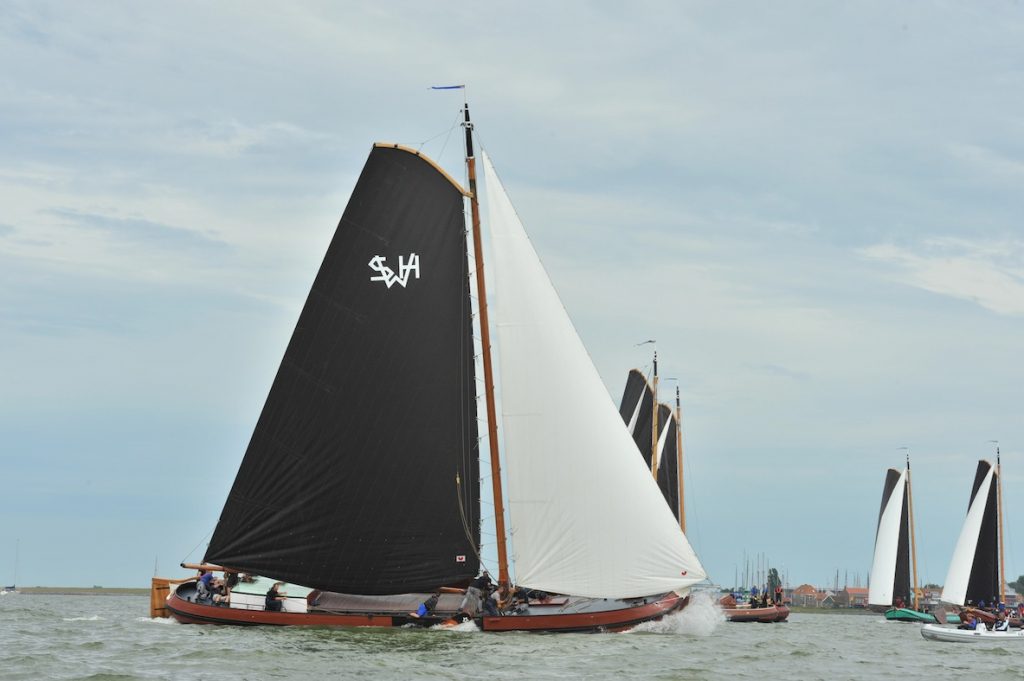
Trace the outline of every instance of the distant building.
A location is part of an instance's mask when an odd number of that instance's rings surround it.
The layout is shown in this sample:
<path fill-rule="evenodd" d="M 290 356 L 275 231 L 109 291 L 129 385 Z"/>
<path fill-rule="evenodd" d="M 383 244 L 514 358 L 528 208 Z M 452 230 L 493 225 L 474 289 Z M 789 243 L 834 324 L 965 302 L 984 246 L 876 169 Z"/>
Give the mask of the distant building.
<path fill-rule="evenodd" d="M 834 600 L 836 607 L 857 607 L 862 608 L 867 606 L 868 598 L 868 589 L 863 587 L 847 587 L 835 595 Z"/>
<path fill-rule="evenodd" d="M 817 607 L 818 603 L 817 595 L 818 591 L 815 587 L 809 584 L 803 584 L 792 590 L 791 599 L 792 605 L 803 607 Z"/>

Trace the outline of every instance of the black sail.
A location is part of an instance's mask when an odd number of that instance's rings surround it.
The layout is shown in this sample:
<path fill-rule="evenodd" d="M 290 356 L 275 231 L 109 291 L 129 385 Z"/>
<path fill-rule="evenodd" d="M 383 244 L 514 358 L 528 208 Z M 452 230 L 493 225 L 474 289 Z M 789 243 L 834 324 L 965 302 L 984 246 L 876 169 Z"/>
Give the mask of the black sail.
<path fill-rule="evenodd" d="M 983 601 L 989 605 L 999 602 L 1000 594 L 999 566 L 998 557 L 999 548 L 997 507 L 998 473 L 994 473 L 985 503 L 982 521 L 970 576 L 966 592 L 966 602 L 972 604 L 977 604 Z M 987 461 L 981 460 L 979 462 L 968 508 L 973 504 L 986 475 L 993 466 Z"/>
<path fill-rule="evenodd" d="M 384 594 L 431 590 L 471 579 L 479 569 L 479 485 L 473 341 L 463 197 L 460 189 L 431 162 L 405 149 L 379 145 L 372 150 L 330 244 L 289 343 L 206 554 L 206 561 L 322 590 L 362 594 Z"/>
<path fill-rule="evenodd" d="M 663 434 L 664 444 L 660 454 L 658 469 L 658 484 L 665 499 L 678 521 L 680 516 L 679 497 L 679 480 L 677 423 L 674 411 L 667 404 L 659 404 L 659 431 Z"/>
<path fill-rule="evenodd" d="M 620 406 L 620 413 L 649 468 L 651 464 L 652 438 L 653 392 L 645 376 L 638 369 L 632 369 L 629 373 Z"/>

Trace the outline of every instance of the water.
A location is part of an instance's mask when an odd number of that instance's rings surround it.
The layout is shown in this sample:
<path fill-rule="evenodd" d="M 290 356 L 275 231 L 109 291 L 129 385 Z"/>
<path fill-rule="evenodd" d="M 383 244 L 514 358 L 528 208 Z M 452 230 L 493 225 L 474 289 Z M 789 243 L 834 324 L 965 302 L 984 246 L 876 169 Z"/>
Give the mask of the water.
<path fill-rule="evenodd" d="M 881 617 L 864 615 L 794 614 L 786 624 L 726 624 L 707 598 L 677 615 L 623 634 L 482 634 L 467 624 L 456 630 L 324 629 L 192 626 L 148 618 L 148 596 L 40 596 L 23 594 L 0 597 L 0 679 L 48 679 L 101 681 L 162 680 L 242 681 L 270 679 L 467 679 L 646 679 L 673 680 L 736 679 L 857 680 L 890 679 L 903 681 L 948 678 L 1024 679 L 1021 643 L 982 646 L 928 642 L 919 635 L 918 625 L 886 622 Z"/>

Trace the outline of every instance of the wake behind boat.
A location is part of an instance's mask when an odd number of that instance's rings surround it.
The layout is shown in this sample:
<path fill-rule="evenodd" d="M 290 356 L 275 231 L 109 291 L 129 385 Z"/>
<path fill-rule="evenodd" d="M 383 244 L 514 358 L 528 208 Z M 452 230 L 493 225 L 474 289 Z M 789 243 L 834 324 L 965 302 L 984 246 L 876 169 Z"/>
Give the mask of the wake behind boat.
<path fill-rule="evenodd" d="M 505 480 L 500 466 L 472 126 L 465 108 L 468 190 L 416 150 L 390 144 L 374 145 L 305 304 L 201 566 L 257 580 L 224 587 L 221 604 L 212 603 L 194 579 L 173 587 L 169 580 L 154 580 L 153 612 L 159 615 L 164 592 L 166 612 L 186 623 L 370 626 L 430 624 L 457 616 L 472 617 L 483 631 L 616 631 L 678 610 L 687 603 L 690 587 L 706 575 L 650 473 L 633 452 L 633 444 L 486 156 L 484 160 L 499 307 L 494 311 L 501 361 Z M 480 585 L 481 553 L 480 474 L 475 355 L 482 354 L 498 560 L 498 589 L 491 600 Z M 506 493 L 513 545 L 514 584 L 506 551 L 503 506 Z M 471 280 L 476 279 L 481 345 L 475 348 Z M 259 593 L 264 579 L 280 583 L 281 597 Z M 464 222 L 468 197 L 471 229 Z M 475 277 L 468 256 L 474 249 Z"/>

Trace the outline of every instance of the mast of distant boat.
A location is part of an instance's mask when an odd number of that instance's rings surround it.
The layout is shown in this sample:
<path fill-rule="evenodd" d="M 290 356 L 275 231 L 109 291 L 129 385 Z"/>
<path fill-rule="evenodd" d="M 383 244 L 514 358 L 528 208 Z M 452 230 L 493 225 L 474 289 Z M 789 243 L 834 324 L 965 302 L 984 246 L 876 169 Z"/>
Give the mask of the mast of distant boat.
<path fill-rule="evenodd" d="M 1006 604 L 1006 589 L 1005 572 L 1004 549 L 1003 517 L 1002 506 L 1002 482 L 1000 452 L 998 441 L 992 441 L 996 446 L 997 464 L 996 468 L 997 482 L 998 531 L 998 543 L 999 549 L 1000 571 L 999 577 L 1000 581 L 1000 602 Z"/>
<path fill-rule="evenodd" d="M 680 390 L 677 382 L 676 391 L 676 417 L 677 425 L 676 429 L 677 441 L 677 475 L 678 495 L 680 528 L 685 534 L 686 528 L 684 486 L 684 470 L 683 466 L 684 462 L 683 448 L 681 432 L 681 409 Z"/>
<path fill-rule="evenodd" d="M 919 593 L 916 553 L 916 545 L 912 495 L 911 472 L 909 457 L 909 448 L 906 448 L 907 484 L 908 509 L 913 573 L 913 583 L 914 595 L 913 602 L 915 611 L 920 611 L 919 601 L 920 599 Z"/>
<path fill-rule="evenodd" d="M 651 469 L 653 477 L 657 482 L 658 474 L 658 447 L 659 439 L 658 416 L 659 409 L 657 388 L 658 383 L 657 352 L 655 348 L 653 358 L 652 405 L 652 440 L 651 463 Z"/>
<path fill-rule="evenodd" d="M 476 171 L 472 134 L 473 128 L 467 103 L 464 99 L 464 121 L 467 171 L 470 194 L 471 217 L 480 322 L 489 446 L 498 558 L 498 588 L 503 592 L 509 587 L 509 575 L 506 543 L 500 461 L 499 456 L 493 372 L 490 345 L 487 299 L 484 271 Z"/>

